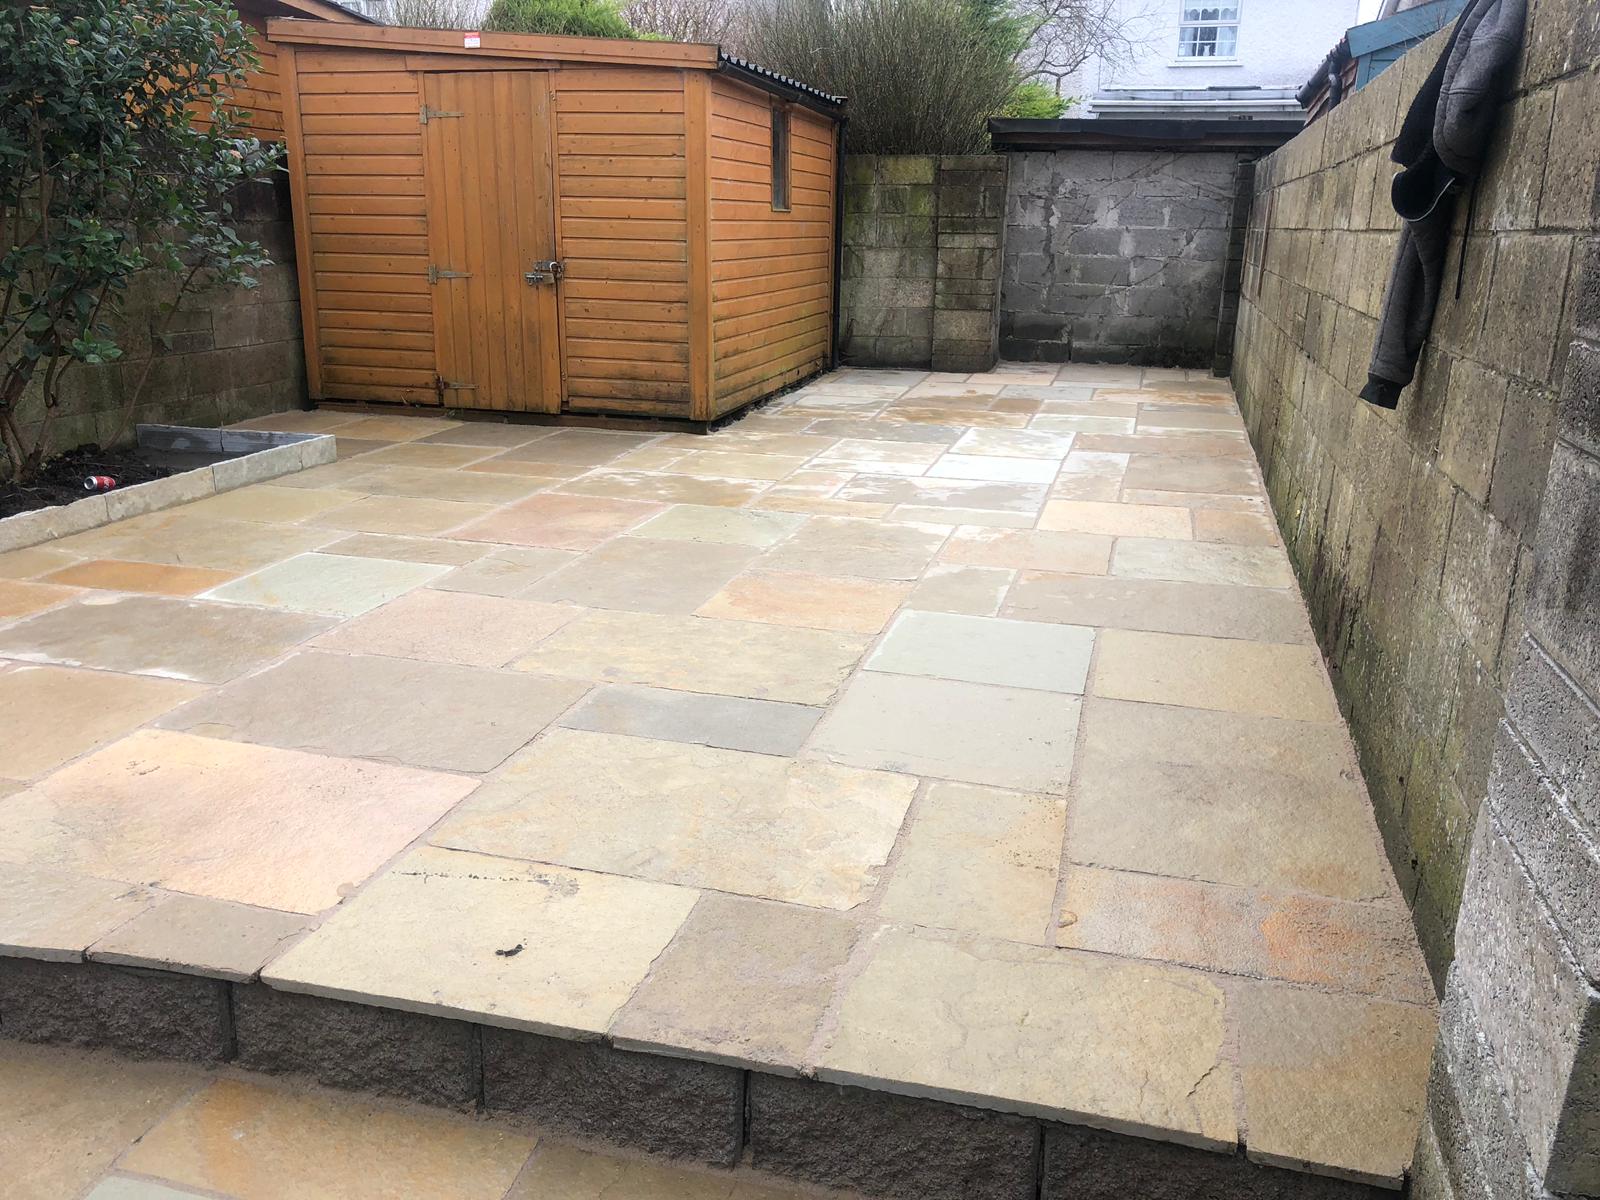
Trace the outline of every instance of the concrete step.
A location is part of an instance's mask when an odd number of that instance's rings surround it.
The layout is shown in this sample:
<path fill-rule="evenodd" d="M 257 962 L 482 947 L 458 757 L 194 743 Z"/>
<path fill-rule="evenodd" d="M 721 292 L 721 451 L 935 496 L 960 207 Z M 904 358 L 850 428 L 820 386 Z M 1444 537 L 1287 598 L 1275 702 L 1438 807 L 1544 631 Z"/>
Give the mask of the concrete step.
<path fill-rule="evenodd" d="M 575 1040 L 501 1027 L 493 1019 L 461 1020 L 284 991 L 262 984 L 106 964 L 0 957 L 0 1036 L 23 1041 L 113 1048 L 129 1055 L 237 1065 L 248 1070 L 308 1077 L 325 1085 L 390 1096 L 455 1110 L 514 1115 L 556 1133 L 722 1168 L 742 1163 L 774 1176 L 868 1196 L 950 1200 L 1374 1200 L 1394 1194 L 1370 1185 L 1257 1163 L 1237 1148 L 1229 1153 L 938 1100 L 615 1047 L 604 1040 Z"/>

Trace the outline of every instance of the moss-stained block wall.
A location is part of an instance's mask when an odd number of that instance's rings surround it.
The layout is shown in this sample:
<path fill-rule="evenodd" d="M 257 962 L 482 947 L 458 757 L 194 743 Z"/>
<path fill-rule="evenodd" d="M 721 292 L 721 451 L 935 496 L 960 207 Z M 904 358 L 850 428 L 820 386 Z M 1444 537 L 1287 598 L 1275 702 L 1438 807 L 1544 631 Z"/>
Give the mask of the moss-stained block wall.
<path fill-rule="evenodd" d="M 1387 846 L 1438 980 L 1453 955 L 1453 936 L 1474 825 L 1487 790 L 1494 734 L 1524 628 L 1536 527 L 1552 450 L 1555 399 L 1567 361 L 1582 259 L 1596 226 L 1596 162 L 1600 157 L 1600 77 L 1594 70 L 1595 47 L 1581 46 L 1593 0 L 1534 0 L 1522 55 L 1472 208 L 1459 204 L 1444 293 L 1417 380 L 1391 413 L 1359 401 L 1399 227 L 1389 202 L 1390 148 L 1408 104 L 1445 44 L 1439 33 L 1257 167 L 1235 348 L 1234 380 L 1281 525 L 1353 732 Z"/>

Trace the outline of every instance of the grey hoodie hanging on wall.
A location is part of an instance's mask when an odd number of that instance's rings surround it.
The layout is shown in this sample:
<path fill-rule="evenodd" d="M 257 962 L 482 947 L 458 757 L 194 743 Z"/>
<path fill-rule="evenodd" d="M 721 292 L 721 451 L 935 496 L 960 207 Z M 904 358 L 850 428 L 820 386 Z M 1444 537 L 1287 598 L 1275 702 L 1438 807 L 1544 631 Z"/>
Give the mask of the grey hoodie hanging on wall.
<path fill-rule="evenodd" d="M 1392 159 L 1404 168 L 1392 179 L 1392 205 L 1403 222 L 1399 247 L 1386 291 L 1363 399 L 1381 407 L 1396 408 L 1402 389 L 1413 379 L 1417 359 L 1428 336 L 1440 292 L 1446 251 L 1458 193 L 1476 174 L 1523 36 L 1526 0 L 1472 0 L 1458 18 L 1446 48 L 1409 108 L 1392 152 Z"/>

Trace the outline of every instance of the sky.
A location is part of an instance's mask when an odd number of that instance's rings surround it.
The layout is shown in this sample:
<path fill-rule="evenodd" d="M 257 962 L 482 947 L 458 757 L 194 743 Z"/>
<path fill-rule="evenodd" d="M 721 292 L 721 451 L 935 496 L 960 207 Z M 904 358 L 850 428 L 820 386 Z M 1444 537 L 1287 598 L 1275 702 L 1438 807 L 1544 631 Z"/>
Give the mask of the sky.
<path fill-rule="evenodd" d="M 1359 21 L 1363 23 L 1375 19 L 1381 4 L 1381 0 L 1361 0 L 1359 8 Z"/>

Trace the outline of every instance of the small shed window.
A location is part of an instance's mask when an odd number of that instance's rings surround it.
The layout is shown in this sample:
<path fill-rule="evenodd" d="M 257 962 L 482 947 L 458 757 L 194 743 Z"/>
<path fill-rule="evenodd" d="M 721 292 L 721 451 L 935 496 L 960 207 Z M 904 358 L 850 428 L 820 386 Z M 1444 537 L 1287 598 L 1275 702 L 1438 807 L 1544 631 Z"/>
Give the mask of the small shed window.
<path fill-rule="evenodd" d="M 1239 12 L 1239 5 L 1201 6 L 1183 2 L 1180 12 L 1179 42 L 1178 55 L 1180 59 L 1217 58 L 1236 58 Z"/>
<path fill-rule="evenodd" d="M 787 108 L 775 105 L 771 110 L 771 206 L 774 211 L 788 211 L 790 207 L 790 116 Z"/>

